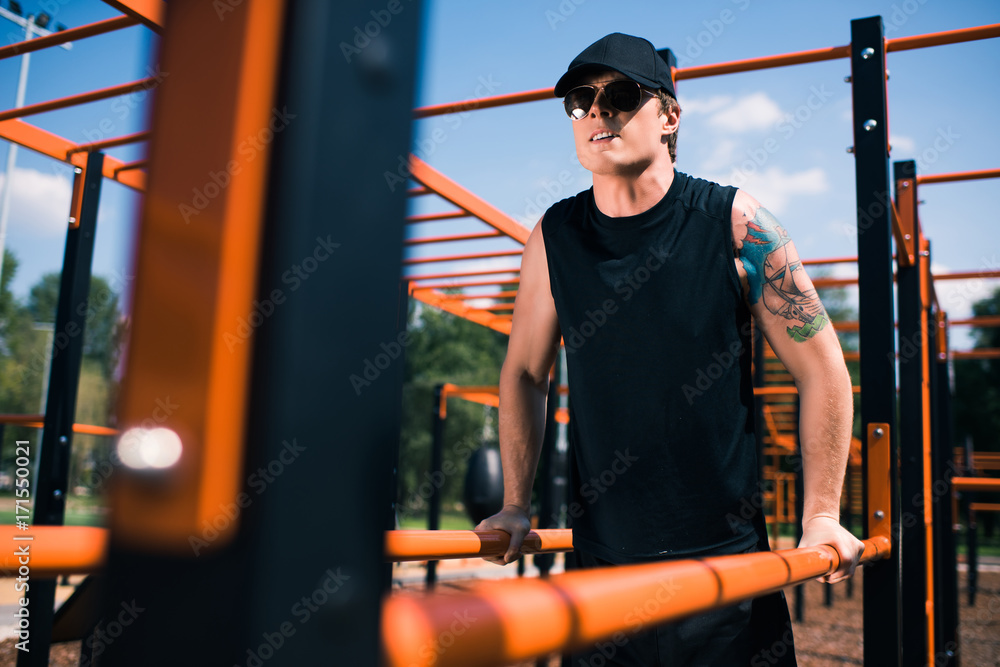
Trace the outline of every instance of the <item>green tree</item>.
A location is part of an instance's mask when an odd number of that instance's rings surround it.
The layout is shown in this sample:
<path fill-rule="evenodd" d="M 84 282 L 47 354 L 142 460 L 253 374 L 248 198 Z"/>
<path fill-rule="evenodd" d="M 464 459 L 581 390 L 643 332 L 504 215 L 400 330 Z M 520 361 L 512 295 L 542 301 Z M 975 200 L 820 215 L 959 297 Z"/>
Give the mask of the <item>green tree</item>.
<path fill-rule="evenodd" d="M 963 446 L 967 438 L 971 438 L 976 451 L 1000 451 L 1000 358 L 958 360 L 954 361 L 955 393 L 953 406 L 955 446 Z M 975 349 L 1000 348 L 1000 327 L 975 327 L 972 331 Z M 972 308 L 974 317 L 1000 317 L 1000 287 L 990 296 L 975 303 Z"/>
<path fill-rule="evenodd" d="M 403 390 L 403 413 L 400 450 L 398 505 L 401 519 L 424 515 L 432 481 L 429 476 L 433 395 L 434 386 L 441 383 L 497 386 L 507 344 L 505 335 L 453 315 L 413 302 L 410 307 L 409 342 L 406 352 L 406 371 Z M 484 436 L 495 440 L 496 410 L 456 398 L 448 400 L 444 452 L 445 468 L 452 472 L 445 476 L 441 485 L 442 502 L 445 507 L 453 506 L 461 499 L 467 459 L 472 450 L 482 444 Z M 484 429 L 488 419 L 492 426 Z"/>

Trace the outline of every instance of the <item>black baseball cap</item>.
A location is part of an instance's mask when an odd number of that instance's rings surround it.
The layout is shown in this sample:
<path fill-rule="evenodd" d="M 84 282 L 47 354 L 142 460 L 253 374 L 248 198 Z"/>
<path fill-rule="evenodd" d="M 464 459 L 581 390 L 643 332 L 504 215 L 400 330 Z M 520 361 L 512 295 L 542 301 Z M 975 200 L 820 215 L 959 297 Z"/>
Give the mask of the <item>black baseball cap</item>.
<path fill-rule="evenodd" d="M 614 70 L 645 86 L 654 89 L 663 89 L 672 96 L 676 97 L 672 80 L 670 68 L 650 42 L 645 39 L 620 33 L 612 33 L 595 42 L 582 51 L 570 64 L 566 73 L 560 78 L 555 87 L 555 97 L 562 97 L 577 84 L 580 77 L 597 71 Z"/>

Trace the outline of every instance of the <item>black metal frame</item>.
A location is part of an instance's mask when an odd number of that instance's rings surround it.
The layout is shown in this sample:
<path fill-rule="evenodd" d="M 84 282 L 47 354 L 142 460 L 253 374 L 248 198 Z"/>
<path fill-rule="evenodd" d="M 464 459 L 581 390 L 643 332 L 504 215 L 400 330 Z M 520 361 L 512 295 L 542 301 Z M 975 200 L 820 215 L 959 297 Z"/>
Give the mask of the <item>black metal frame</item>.
<path fill-rule="evenodd" d="M 895 339 L 889 178 L 888 173 L 887 99 L 883 24 L 880 15 L 851 21 L 851 54 L 853 122 L 858 221 L 859 316 L 860 322 L 859 347 L 862 352 L 860 367 L 862 433 L 867 433 L 869 423 L 887 423 L 890 429 L 891 498 L 898 500 L 896 460 L 896 416 Z M 892 666 L 901 664 L 903 635 L 901 624 L 899 579 L 901 555 L 898 540 L 894 540 L 891 557 L 877 562 L 866 569 L 864 580 L 864 664 L 869 665 Z M 868 447 L 863 447 L 864 482 L 868 480 Z M 899 525 L 898 502 L 893 502 L 891 525 Z M 867 495 L 864 504 L 865 518 L 870 512 Z"/>
<path fill-rule="evenodd" d="M 68 228 L 56 314 L 55 333 L 65 333 L 69 343 L 60 349 L 58 337 L 54 336 L 45 415 L 35 483 L 33 489 L 34 525 L 62 525 L 64 520 L 73 429 L 82 360 L 87 308 L 99 202 L 102 183 L 103 153 L 91 152 L 87 158 L 78 226 Z M 56 579 L 32 580 L 28 608 L 31 621 L 31 652 L 18 652 L 17 667 L 40 667 L 48 665 L 54 612 Z"/>

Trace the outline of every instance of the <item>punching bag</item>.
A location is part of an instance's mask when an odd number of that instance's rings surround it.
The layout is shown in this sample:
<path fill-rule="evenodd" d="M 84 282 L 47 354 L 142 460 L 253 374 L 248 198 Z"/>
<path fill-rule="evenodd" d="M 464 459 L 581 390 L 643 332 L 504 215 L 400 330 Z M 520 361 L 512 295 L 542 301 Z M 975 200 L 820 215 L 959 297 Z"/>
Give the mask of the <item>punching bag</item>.
<path fill-rule="evenodd" d="M 469 458 L 465 481 L 463 500 L 467 511 L 474 525 L 502 510 L 504 492 L 500 453 L 496 447 L 484 446 L 476 450 Z"/>

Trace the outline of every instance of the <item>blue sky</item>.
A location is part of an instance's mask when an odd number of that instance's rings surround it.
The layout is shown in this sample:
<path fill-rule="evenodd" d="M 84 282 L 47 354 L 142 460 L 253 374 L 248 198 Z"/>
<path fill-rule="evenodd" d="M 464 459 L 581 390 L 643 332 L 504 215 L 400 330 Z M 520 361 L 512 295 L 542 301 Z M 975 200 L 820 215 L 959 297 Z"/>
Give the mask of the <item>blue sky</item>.
<path fill-rule="evenodd" d="M 699 3 L 574 0 L 483 2 L 436 0 L 423 5 L 423 48 L 418 65 L 418 106 L 552 86 L 574 55 L 602 35 L 617 31 L 644 36 L 660 48 L 673 47 L 684 67 L 849 43 L 851 19 L 882 14 L 890 38 L 1000 22 L 1000 5 L 994 0 L 969 1 L 767 2 L 760 0 L 709 0 Z M 678 82 L 682 114 L 677 167 L 684 172 L 744 188 L 775 213 L 806 258 L 856 255 L 853 157 L 844 150 L 852 143 L 848 60 Z M 589 174 L 576 163 L 568 120 L 555 99 L 416 122 L 414 148 L 428 163 L 530 227 L 548 204 L 590 186 Z M 920 174 L 1000 167 L 1000 136 L 993 123 L 1000 96 L 994 77 L 1000 69 L 1000 39 L 888 54 L 892 160 L 918 159 Z M 7 244 L 22 261 L 13 289 L 21 296 L 44 272 L 60 270 L 70 178 L 70 168 L 21 148 Z M 147 29 L 138 27 L 74 43 L 73 50 L 49 49 L 32 55 L 27 104 L 146 77 L 155 61 L 156 41 Z M 920 218 L 932 245 L 935 271 L 1000 269 L 1000 248 L 988 195 L 997 189 L 996 180 L 922 186 Z M 105 180 L 93 271 L 125 286 L 140 199 L 129 189 Z M 147 127 L 149 100 L 105 101 L 30 117 L 28 121 L 78 142 L 94 138 L 103 121 L 113 137 Z M 952 318 L 968 315 L 971 304 L 1000 282 L 939 283 L 940 302 Z M 98 0 L 52 1 L 53 20 L 72 27 L 117 15 Z M 0 108 L 13 106 L 19 61 L 0 60 Z M 348 24 L 364 25 L 386 0 L 367 0 L 340 7 Z M 124 160 L 141 158 L 144 145 L 109 150 L 109 154 Z M 435 223 L 434 233 L 470 231 L 469 223 Z M 451 208 L 423 197 L 412 205 L 415 212 Z M 0 18 L 4 43 L 12 42 L 13 25 Z M 23 0 L 25 12 L 40 12 L 40 2 Z M 0 167 L 5 163 L 7 143 L 0 141 Z M 836 275 L 853 275 L 853 267 L 840 266 Z M 957 329 L 954 347 L 968 346 Z M 779 147 L 760 160 L 762 146 Z M 471 244 L 447 252 L 483 249 Z M 350 42 L 352 32 L 330 38 Z"/>

